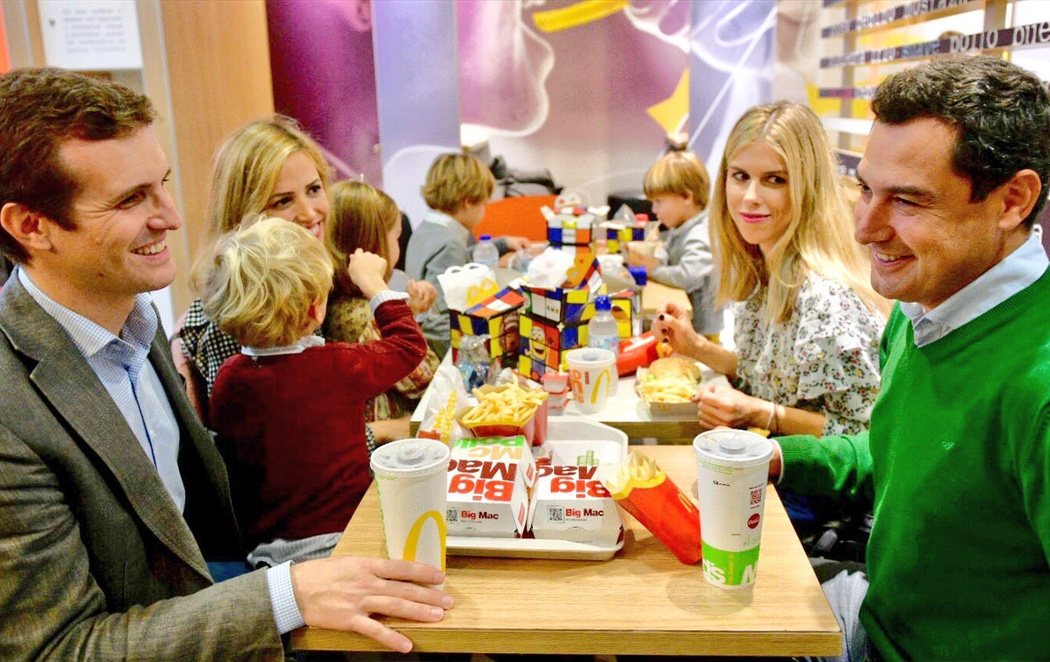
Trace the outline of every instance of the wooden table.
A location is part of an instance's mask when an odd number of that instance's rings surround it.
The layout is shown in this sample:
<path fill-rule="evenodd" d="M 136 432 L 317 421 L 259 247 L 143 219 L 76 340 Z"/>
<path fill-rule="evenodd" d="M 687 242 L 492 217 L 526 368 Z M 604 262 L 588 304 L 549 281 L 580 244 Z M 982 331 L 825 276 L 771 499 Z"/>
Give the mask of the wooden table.
<path fill-rule="evenodd" d="M 757 582 L 751 590 L 725 591 L 705 582 L 699 566 L 684 566 L 629 515 L 624 514 L 626 545 L 612 560 L 602 562 L 448 556 L 446 590 L 455 598 L 455 605 L 442 622 L 425 624 L 394 620 L 388 622 L 411 639 L 417 652 L 679 655 L 766 655 L 777 656 L 836 655 L 841 653 L 840 630 L 774 489 L 768 489 Z M 335 551 L 334 555 L 386 556 L 376 490 L 373 483 L 358 508 Z M 377 643 L 357 634 L 306 628 L 292 633 L 292 646 L 298 650 L 380 651 Z M 692 448 L 671 446 L 642 448 L 681 486 L 695 494 L 695 461 Z"/>
<path fill-rule="evenodd" d="M 691 443 L 693 438 L 702 431 L 696 416 L 679 418 L 652 417 L 645 404 L 635 391 L 635 375 L 620 377 L 616 394 L 609 399 L 605 408 L 594 414 L 581 414 L 573 402 L 569 403 L 562 416 L 581 416 L 611 426 L 624 432 L 630 439 L 655 438 L 661 443 Z M 416 435 L 428 402 L 430 393 L 429 388 L 417 406 L 410 419 L 410 432 Z M 703 371 L 704 381 L 725 381 L 725 377 L 705 367 Z M 451 351 L 444 358 L 442 364 L 451 363 Z"/>

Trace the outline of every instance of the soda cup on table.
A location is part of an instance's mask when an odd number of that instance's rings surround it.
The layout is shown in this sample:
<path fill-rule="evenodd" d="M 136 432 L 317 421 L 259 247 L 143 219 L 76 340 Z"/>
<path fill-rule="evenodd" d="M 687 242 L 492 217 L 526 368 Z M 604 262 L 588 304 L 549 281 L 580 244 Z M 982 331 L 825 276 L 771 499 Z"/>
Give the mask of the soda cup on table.
<path fill-rule="evenodd" d="M 449 447 L 437 440 L 410 438 L 391 442 L 377 448 L 372 454 L 370 464 L 377 483 L 381 514 L 389 558 L 422 562 L 445 571 L 446 533 L 447 475 L 449 460 Z"/>
<path fill-rule="evenodd" d="M 752 587 L 756 579 L 769 463 L 772 457 L 772 442 L 757 434 L 741 430 L 715 429 L 696 436 L 693 443 L 698 469 L 697 476 L 704 578 L 709 582 L 726 590 Z"/>

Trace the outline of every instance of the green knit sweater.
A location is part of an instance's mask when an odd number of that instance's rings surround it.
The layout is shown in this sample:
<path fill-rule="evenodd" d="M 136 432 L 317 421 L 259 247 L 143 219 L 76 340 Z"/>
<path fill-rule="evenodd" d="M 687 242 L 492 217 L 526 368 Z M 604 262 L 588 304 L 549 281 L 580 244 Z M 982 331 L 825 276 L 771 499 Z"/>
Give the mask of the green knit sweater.
<path fill-rule="evenodd" d="M 873 500 L 875 517 L 867 554 L 869 588 L 860 616 L 873 644 L 885 658 L 975 660 L 1044 659 L 1050 656 L 1050 275 L 1049 269 L 1036 283 L 944 337 L 919 349 L 914 345 L 911 321 L 897 308 L 891 316 L 882 343 L 882 390 L 872 415 L 870 433 L 851 437 L 785 437 L 780 440 L 784 461 L 783 484 L 803 493 L 860 497 Z"/>

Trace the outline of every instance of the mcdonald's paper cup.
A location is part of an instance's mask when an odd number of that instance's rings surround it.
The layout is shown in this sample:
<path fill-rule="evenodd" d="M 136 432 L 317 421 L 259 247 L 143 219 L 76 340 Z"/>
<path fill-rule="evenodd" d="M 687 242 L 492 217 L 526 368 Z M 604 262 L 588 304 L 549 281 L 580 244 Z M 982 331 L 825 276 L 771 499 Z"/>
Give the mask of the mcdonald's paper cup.
<path fill-rule="evenodd" d="M 749 588 L 755 582 L 761 535 L 765 492 L 768 479 L 768 467 L 772 454 L 772 443 L 762 436 L 742 430 L 716 429 L 696 436 L 693 443 L 698 465 L 698 491 L 704 576 L 707 581 L 725 589 Z"/>
<path fill-rule="evenodd" d="M 574 399 L 579 410 L 584 413 L 597 413 L 605 407 L 608 397 L 615 394 L 618 382 L 618 374 L 616 364 L 616 356 L 611 350 L 587 347 L 571 350 L 566 354 L 569 371 L 569 377 Z"/>
<path fill-rule="evenodd" d="M 390 442 L 377 448 L 371 456 L 371 468 L 374 473 L 378 488 L 381 512 L 389 558 L 423 562 L 445 571 L 446 531 L 446 484 L 449 459 L 449 447 L 437 440 L 412 438 Z"/>

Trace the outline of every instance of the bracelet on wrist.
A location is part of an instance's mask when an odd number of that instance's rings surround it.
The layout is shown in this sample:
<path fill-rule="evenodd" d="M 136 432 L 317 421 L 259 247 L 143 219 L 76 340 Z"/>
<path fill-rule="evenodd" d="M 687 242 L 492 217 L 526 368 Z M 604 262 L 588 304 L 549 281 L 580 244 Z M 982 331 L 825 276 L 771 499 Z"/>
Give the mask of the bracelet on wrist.
<path fill-rule="evenodd" d="M 776 417 L 776 412 L 777 406 L 775 401 L 770 401 L 771 407 L 770 414 L 765 426 L 765 429 L 771 432 L 775 431 L 774 430 L 773 425 L 775 421 Z"/>

